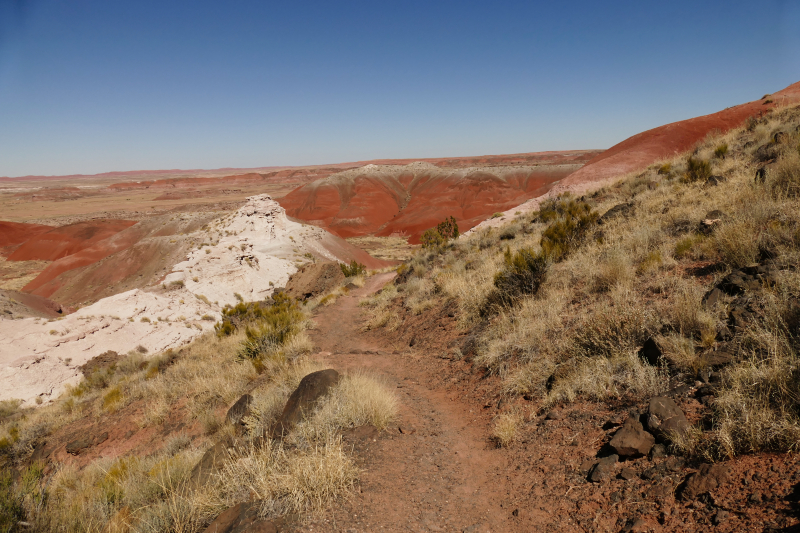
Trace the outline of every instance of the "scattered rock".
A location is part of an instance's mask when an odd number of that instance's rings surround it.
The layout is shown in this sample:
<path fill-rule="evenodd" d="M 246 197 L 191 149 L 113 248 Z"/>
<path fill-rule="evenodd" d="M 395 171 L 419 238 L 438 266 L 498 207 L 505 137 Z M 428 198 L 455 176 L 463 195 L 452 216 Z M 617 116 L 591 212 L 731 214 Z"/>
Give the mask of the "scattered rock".
<path fill-rule="evenodd" d="M 641 423 L 635 417 L 629 417 L 622 426 L 615 434 L 609 444 L 620 457 L 632 457 L 646 455 L 649 453 L 655 442 L 653 435 L 645 431 Z"/>
<path fill-rule="evenodd" d="M 754 153 L 754 157 L 755 161 L 763 163 L 771 162 L 775 160 L 778 156 L 780 151 L 780 146 L 778 143 L 770 142 L 759 147 Z"/>
<path fill-rule="evenodd" d="M 106 441 L 108 438 L 108 432 L 104 432 L 97 435 L 87 435 L 79 438 L 68 443 L 65 449 L 67 453 L 74 455 L 78 455 L 85 450 Z"/>
<path fill-rule="evenodd" d="M 756 171 L 755 180 L 758 183 L 764 183 L 769 173 L 769 165 L 759 167 Z"/>
<path fill-rule="evenodd" d="M 702 305 L 706 308 L 713 308 L 721 299 L 724 294 L 719 288 L 715 287 L 706 293 L 702 299 Z"/>
<path fill-rule="evenodd" d="M 758 491 L 754 491 L 756 492 L 751 493 L 748 499 L 749 503 L 762 503 L 763 499 L 762 497 L 762 493 Z"/>
<path fill-rule="evenodd" d="M 348 290 L 354 290 L 360 287 L 357 286 L 357 285 L 351 282 L 348 282 L 344 287 Z"/>
<path fill-rule="evenodd" d="M 283 411 L 272 432 L 273 437 L 277 437 L 289 430 L 307 414 L 311 412 L 319 400 L 327 394 L 329 390 L 339 382 L 340 376 L 336 370 L 327 369 L 308 374 L 303 378 L 295 391 L 291 394 Z"/>
<path fill-rule="evenodd" d="M 764 285 L 771 286 L 775 284 L 776 279 L 774 270 L 764 265 L 754 265 L 738 269 L 733 271 L 722 279 L 716 286 L 721 291 L 731 296 L 737 296 L 742 294 L 749 290 L 759 290 Z"/>
<path fill-rule="evenodd" d="M 85 376 L 89 376 L 95 372 L 113 368 L 122 357 L 116 352 L 112 350 L 109 350 L 91 359 L 84 364 L 78 367 Z"/>
<path fill-rule="evenodd" d="M 729 480 L 730 474 L 730 470 L 728 466 L 723 464 L 718 464 L 712 465 L 703 463 L 698 472 L 689 475 L 684 482 L 681 492 L 681 498 L 685 500 L 693 500 L 698 496 L 709 492 L 724 484 Z"/>
<path fill-rule="evenodd" d="M 700 222 L 698 229 L 698 232 L 704 235 L 711 235 L 714 231 L 721 223 L 721 219 L 705 219 Z"/>
<path fill-rule="evenodd" d="M 276 522 L 259 519 L 258 513 L 261 501 L 252 501 L 254 502 L 240 503 L 222 512 L 206 529 L 204 533 L 278 533 L 278 528 Z"/>
<path fill-rule="evenodd" d="M 230 423 L 235 425 L 241 423 L 244 417 L 250 414 L 250 406 L 254 398 L 249 394 L 244 394 L 233 404 L 227 412 L 226 418 Z"/>
<path fill-rule="evenodd" d="M 635 478 L 636 477 L 636 473 L 634 469 L 630 468 L 624 468 L 619 472 L 619 477 L 624 480 L 630 480 Z"/>
<path fill-rule="evenodd" d="M 671 434 L 682 434 L 688 429 L 689 424 L 683 412 L 672 399 L 663 396 L 659 396 L 651 399 L 649 404 L 647 421 L 648 429 L 650 432 L 663 439 L 669 440 Z"/>
<path fill-rule="evenodd" d="M 589 480 L 593 482 L 600 482 L 610 478 L 614 472 L 619 456 L 615 454 L 600 459 L 595 465 L 589 474 Z"/>

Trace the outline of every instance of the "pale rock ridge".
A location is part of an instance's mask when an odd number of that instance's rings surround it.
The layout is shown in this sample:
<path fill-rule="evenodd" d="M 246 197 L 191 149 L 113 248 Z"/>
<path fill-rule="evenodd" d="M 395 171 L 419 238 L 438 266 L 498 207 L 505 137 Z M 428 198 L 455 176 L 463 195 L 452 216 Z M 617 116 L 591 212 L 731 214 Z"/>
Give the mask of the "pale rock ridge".
<path fill-rule="evenodd" d="M 281 207 L 268 195 L 249 197 L 246 204 L 235 213 L 223 219 L 214 229 L 220 236 L 218 240 L 191 252 L 186 260 L 174 266 L 161 285 L 144 289 L 136 289 L 105 298 L 72 314 L 53 321 L 38 318 L 12 319 L 0 318 L 0 400 L 19 398 L 30 404 L 38 397 L 47 400 L 57 397 L 68 384 L 78 384 L 82 375 L 78 367 L 108 349 L 124 354 L 140 345 L 151 354 L 187 344 L 203 333 L 211 331 L 224 305 L 237 303 L 236 292 L 246 300 L 261 300 L 271 295 L 275 287 L 284 286 L 306 253 L 335 262 L 339 259 L 323 245 L 328 232 L 318 228 L 290 221 Z M 195 237 L 201 242 L 209 238 L 210 229 L 196 232 Z"/>

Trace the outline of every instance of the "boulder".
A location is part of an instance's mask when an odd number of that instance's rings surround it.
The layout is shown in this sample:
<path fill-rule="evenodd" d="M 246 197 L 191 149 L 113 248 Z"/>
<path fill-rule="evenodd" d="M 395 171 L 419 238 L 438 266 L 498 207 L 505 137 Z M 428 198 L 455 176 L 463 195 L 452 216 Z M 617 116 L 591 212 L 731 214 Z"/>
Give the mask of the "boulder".
<path fill-rule="evenodd" d="M 326 369 L 309 374 L 304 377 L 294 392 L 290 396 L 284 409 L 272 432 L 273 437 L 278 437 L 287 431 L 304 418 L 305 415 L 313 410 L 319 400 L 327 394 L 331 388 L 339 382 L 340 376 L 336 370 Z"/>
<path fill-rule="evenodd" d="M 65 448 L 66 452 L 73 455 L 78 455 L 85 450 L 93 446 L 95 446 L 104 442 L 108 439 L 108 432 L 104 432 L 97 435 L 85 435 L 68 443 Z"/>
<path fill-rule="evenodd" d="M 330 291 L 344 282 L 345 277 L 338 263 L 334 262 L 321 262 L 306 265 L 300 268 L 289 280 L 284 291 L 288 296 L 301 300 L 303 300 L 321 295 Z"/>
<path fill-rule="evenodd" d="M 719 288 L 715 287 L 708 291 L 702 299 L 702 303 L 703 307 L 709 309 L 714 307 L 720 301 L 724 294 Z"/>
<path fill-rule="evenodd" d="M 691 474 L 686 478 L 680 490 L 680 497 L 685 500 L 692 500 L 699 496 L 717 488 L 727 482 L 730 477 L 730 470 L 728 466 L 723 464 L 717 464 L 713 465 L 707 464 L 702 464 L 698 472 Z"/>
<path fill-rule="evenodd" d="M 652 434 L 645 431 L 641 423 L 634 417 L 629 417 L 618 431 L 614 435 L 609 444 L 620 457 L 633 457 L 647 455 L 655 443 L 655 439 Z"/>
<path fill-rule="evenodd" d="M 277 524 L 272 521 L 259 519 L 259 513 L 260 501 L 254 501 L 252 502 L 240 503 L 224 511 L 205 529 L 204 533 L 277 533 L 278 529 Z"/>
<path fill-rule="evenodd" d="M 689 424 L 683 412 L 671 398 L 659 396 L 651 399 L 649 403 L 647 420 L 648 430 L 663 439 L 669 440 L 671 435 L 684 433 L 689 428 Z"/>
<path fill-rule="evenodd" d="M 706 180 L 705 185 L 706 187 L 711 186 L 716 186 L 721 183 L 725 182 L 727 180 L 722 176 L 716 175 L 712 175 Z"/>

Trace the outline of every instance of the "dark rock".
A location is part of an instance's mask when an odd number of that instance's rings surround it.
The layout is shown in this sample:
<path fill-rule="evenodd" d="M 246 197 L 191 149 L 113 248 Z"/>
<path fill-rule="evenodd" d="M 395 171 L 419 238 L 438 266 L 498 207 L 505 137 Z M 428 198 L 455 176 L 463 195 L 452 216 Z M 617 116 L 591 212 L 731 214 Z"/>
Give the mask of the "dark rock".
<path fill-rule="evenodd" d="M 244 394 L 231 406 L 226 415 L 226 419 L 232 424 L 240 424 L 245 416 L 250 415 L 250 406 L 254 398 L 249 394 Z"/>
<path fill-rule="evenodd" d="M 74 455 L 78 455 L 85 450 L 91 447 L 106 441 L 108 438 L 108 432 L 104 432 L 97 435 L 86 435 L 70 442 L 66 445 L 65 450 L 68 453 Z"/>
<path fill-rule="evenodd" d="M 274 521 L 263 520 L 259 518 L 259 509 L 261 502 L 256 501 L 238 504 L 222 512 L 206 529 L 204 533 L 277 533 L 278 529 L 277 525 Z"/>
<path fill-rule="evenodd" d="M 685 384 L 681 384 L 672 389 L 665 394 L 670 397 L 683 397 L 687 396 L 692 392 L 692 388 Z"/>
<path fill-rule="evenodd" d="M 654 445 L 651 450 L 650 455 L 650 460 L 666 457 L 667 453 L 666 446 L 660 443 Z"/>
<path fill-rule="evenodd" d="M 734 355 L 729 351 L 733 348 L 727 345 L 720 345 L 713 351 L 707 352 L 699 357 L 700 362 L 705 366 L 711 368 L 717 368 L 731 364 L 735 359 Z M 707 381 L 713 381 L 715 373 L 713 372 L 709 372 Z M 719 377 L 717 374 L 717 382 Z"/>
<path fill-rule="evenodd" d="M 579 467 L 579 471 L 584 475 L 588 475 L 592 468 L 596 465 L 598 461 L 590 458 L 583 461 Z"/>
<path fill-rule="evenodd" d="M 706 188 L 707 187 L 712 186 L 717 186 L 717 185 L 726 181 L 726 179 L 722 176 L 717 175 L 713 175 L 708 178 L 705 183 Z"/>
<path fill-rule="evenodd" d="M 647 423 L 649 431 L 663 439 L 669 440 L 670 435 L 683 433 L 688 429 L 689 424 L 683 412 L 671 398 L 660 396 L 651 399 L 649 404 L 648 411 Z"/>
<path fill-rule="evenodd" d="M 564 417 L 563 416 L 562 412 L 554 409 L 548 412 L 545 417 L 546 420 L 560 420 Z"/>
<path fill-rule="evenodd" d="M 780 150 L 780 144 L 770 142 L 758 148 L 755 152 L 753 157 L 756 162 L 765 163 L 774 161 L 778 157 Z"/>
<path fill-rule="evenodd" d="M 689 475 L 684 482 L 680 494 L 682 499 L 687 500 L 694 500 L 697 496 L 707 493 L 728 482 L 730 475 L 730 471 L 728 466 L 723 464 L 717 464 L 713 465 L 707 464 L 702 464 L 698 472 Z"/>
<path fill-rule="evenodd" d="M 728 317 L 728 324 L 735 329 L 742 329 L 746 327 L 757 318 L 757 315 L 746 299 L 738 299 L 732 302 Z"/>
<path fill-rule="evenodd" d="M 226 439 L 217 443 L 206 451 L 199 462 L 195 466 L 192 470 L 189 476 L 189 484 L 195 488 L 203 486 L 210 480 L 212 476 L 220 470 L 224 463 L 230 456 L 230 449 L 234 443 L 230 440 Z"/>
<path fill-rule="evenodd" d="M 718 509 L 712 518 L 712 523 L 715 525 L 719 525 L 724 522 L 728 519 L 729 513 L 722 509 Z"/>
<path fill-rule="evenodd" d="M 607 211 L 598 219 L 597 224 L 602 225 L 615 218 L 621 216 L 627 217 L 634 214 L 635 208 L 634 204 L 626 203 L 628 204 L 619 204 L 611 208 Z"/>
<path fill-rule="evenodd" d="M 673 456 L 668 458 L 663 464 L 663 468 L 672 472 L 680 472 L 684 468 L 686 464 L 683 458 Z"/>
<path fill-rule="evenodd" d="M 786 132 L 778 131 L 780 132 L 776 132 L 773 136 L 772 142 L 776 144 L 783 142 L 788 139 L 788 136 Z"/>
<path fill-rule="evenodd" d="M 714 231 L 721 223 L 721 219 L 703 219 L 699 224 L 698 228 L 698 232 L 704 235 L 711 235 Z"/>
<path fill-rule="evenodd" d="M 95 372 L 113 369 L 116 364 L 122 357 L 117 352 L 109 350 L 91 359 L 84 364 L 78 367 L 83 374 L 88 377 Z"/>
<path fill-rule="evenodd" d="M 636 471 L 631 468 L 624 468 L 619 472 L 619 477 L 624 480 L 630 480 L 635 478 L 636 476 Z"/>
<path fill-rule="evenodd" d="M 639 351 L 639 357 L 645 360 L 652 366 L 658 366 L 661 362 L 663 356 L 663 352 L 657 342 L 652 337 L 647 340 Z"/>
<path fill-rule="evenodd" d="M 341 284 L 346 279 L 338 263 L 334 262 L 320 262 L 318 263 L 310 263 L 300 268 L 288 281 L 284 292 L 289 296 L 302 300 L 321 295 L 328 292 Z"/>
<path fill-rule="evenodd" d="M 705 219 L 709 219 L 713 220 L 717 219 L 721 220 L 725 218 L 727 218 L 726 217 L 725 213 L 720 210 L 712 210 L 705 215 Z"/>
<path fill-rule="evenodd" d="M 670 477 L 664 477 L 663 479 L 659 479 L 659 482 L 649 487 L 645 493 L 645 498 L 650 501 L 661 502 L 673 497 L 675 488 L 674 483 Z"/>
<path fill-rule="evenodd" d="M 698 388 L 696 394 L 698 398 L 703 396 L 712 395 L 716 395 L 717 389 L 715 386 L 707 383 Z"/>
<path fill-rule="evenodd" d="M 339 383 L 340 375 L 336 370 L 326 369 L 306 375 L 289 398 L 285 407 L 272 432 L 273 436 L 279 436 L 288 431 L 314 409 L 318 401 L 327 394 L 332 387 Z"/>
<path fill-rule="evenodd" d="M 619 457 L 615 454 L 600 459 L 594 466 L 589 475 L 589 480 L 597 483 L 608 479 L 613 475 Z"/>
<path fill-rule="evenodd" d="M 749 502 L 754 503 L 762 503 L 763 499 L 762 497 L 762 493 L 758 491 L 754 491 L 756 492 L 751 493 L 748 499 Z"/>
<path fill-rule="evenodd" d="M 609 444 L 620 457 L 634 457 L 648 454 L 655 442 L 653 435 L 645 431 L 641 423 L 635 417 L 629 417 L 618 431 L 614 435 Z"/>
<path fill-rule="evenodd" d="M 706 308 L 713 308 L 721 299 L 724 293 L 718 288 L 714 286 L 702 299 L 702 305 Z"/>

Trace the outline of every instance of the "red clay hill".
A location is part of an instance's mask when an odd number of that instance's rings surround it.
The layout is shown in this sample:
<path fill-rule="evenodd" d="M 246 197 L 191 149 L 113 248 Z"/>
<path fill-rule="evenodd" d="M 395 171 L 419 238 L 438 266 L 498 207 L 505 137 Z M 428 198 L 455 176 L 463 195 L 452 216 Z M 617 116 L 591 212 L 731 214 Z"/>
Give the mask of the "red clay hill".
<path fill-rule="evenodd" d="M 741 126 L 749 117 L 759 117 L 776 106 L 794 104 L 800 101 L 800 81 L 780 91 L 763 97 L 762 99 L 731 107 L 719 112 L 661 126 L 635 135 L 599 154 L 582 168 L 561 182 L 557 188 L 581 190 L 589 185 L 642 169 L 653 163 L 691 149 L 698 142 L 714 131 L 725 132 L 733 128 Z"/>
<path fill-rule="evenodd" d="M 456 158 L 419 161 L 408 164 L 371 164 L 337 173 L 300 187 L 278 200 L 290 216 L 318 225 L 342 237 L 369 235 L 387 236 L 392 234 L 407 235 L 411 243 L 417 243 L 422 232 L 433 226 L 446 216 L 455 216 L 462 230 L 468 229 L 496 212 L 505 210 L 546 192 L 556 183 L 577 170 L 600 151 L 594 150 L 551 152 L 470 158 Z"/>

